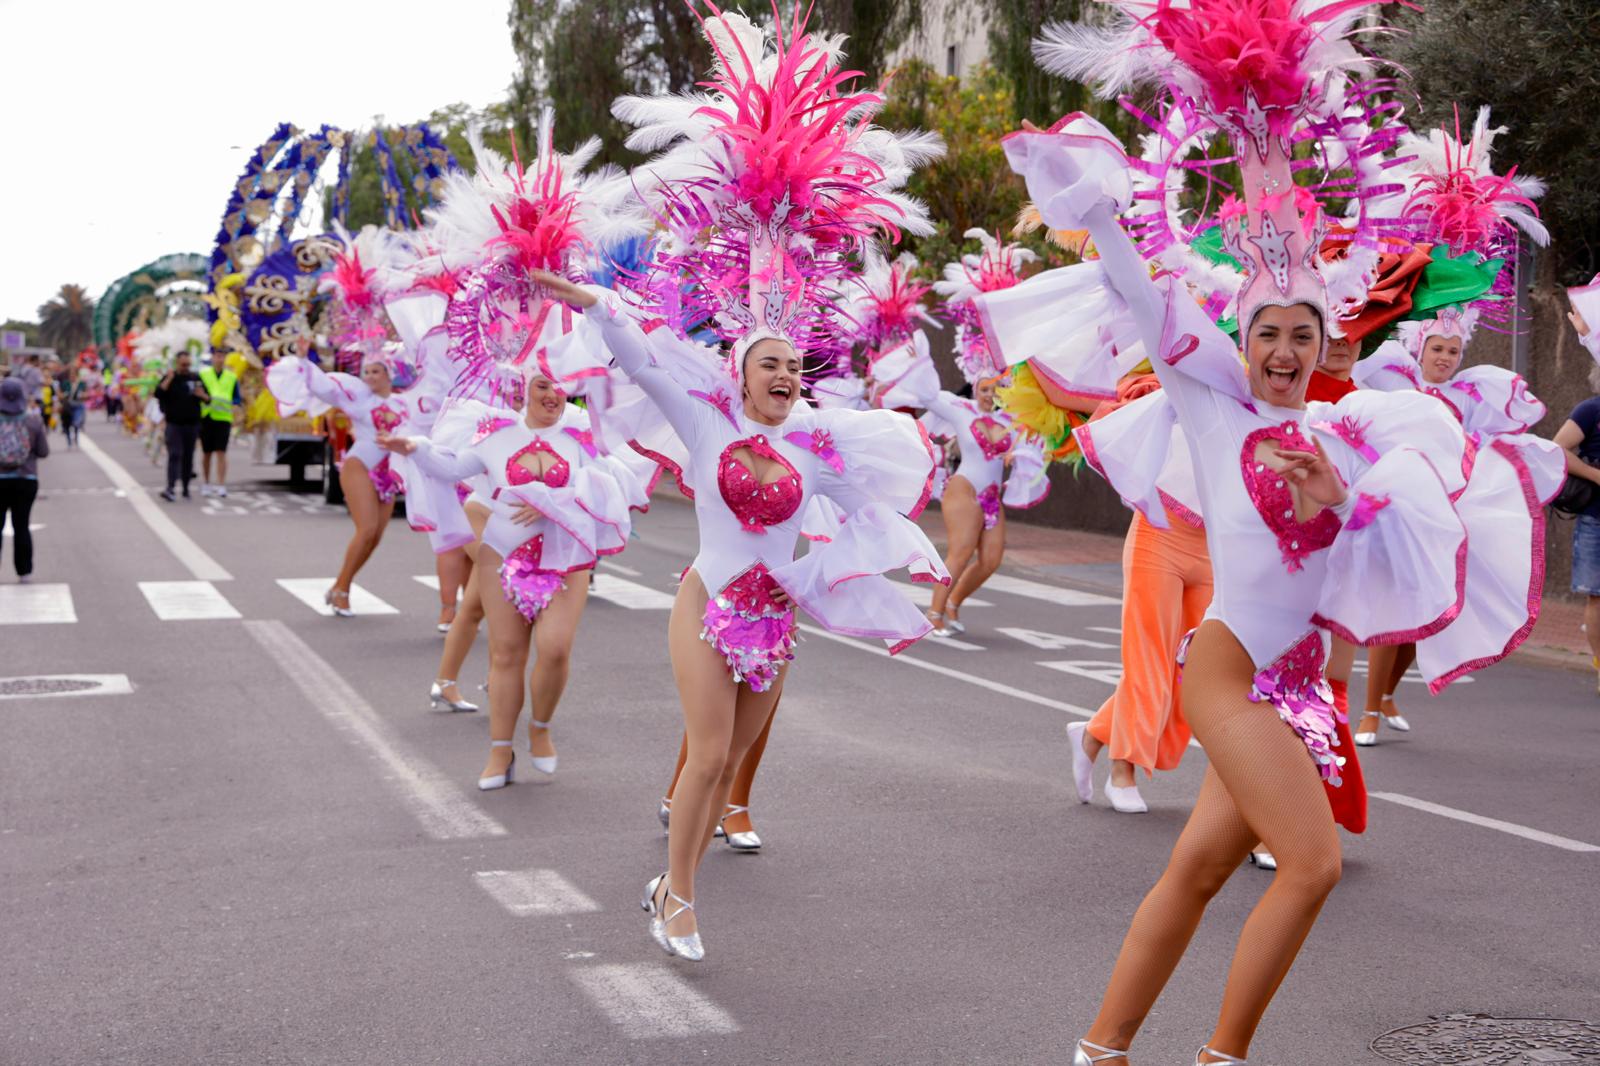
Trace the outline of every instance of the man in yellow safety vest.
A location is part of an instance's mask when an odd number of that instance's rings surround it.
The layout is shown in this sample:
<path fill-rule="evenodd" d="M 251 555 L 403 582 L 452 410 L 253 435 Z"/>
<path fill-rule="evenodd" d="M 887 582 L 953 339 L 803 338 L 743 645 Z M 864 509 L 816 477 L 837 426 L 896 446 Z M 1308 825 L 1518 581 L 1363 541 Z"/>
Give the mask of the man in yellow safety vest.
<path fill-rule="evenodd" d="M 236 406 L 242 405 L 237 375 L 226 367 L 226 352 L 214 350 L 210 367 L 201 368 L 199 375 L 207 396 L 201 412 L 200 436 L 203 478 L 201 494 L 226 497 L 227 449 Z M 213 459 L 217 470 L 213 478 Z"/>

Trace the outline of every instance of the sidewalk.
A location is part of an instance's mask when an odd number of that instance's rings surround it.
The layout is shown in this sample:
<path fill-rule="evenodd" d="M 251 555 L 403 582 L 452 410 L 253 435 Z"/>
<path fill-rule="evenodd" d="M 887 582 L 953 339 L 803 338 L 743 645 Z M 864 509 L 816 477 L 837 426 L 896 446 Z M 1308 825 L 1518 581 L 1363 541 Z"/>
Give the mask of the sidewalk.
<path fill-rule="evenodd" d="M 1120 597 L 1123 537 L 1040 526 L 1008 518 L 1006 566 L 1061 580 L 1090 591 Z M 1573 670 L 1591 670 L 1591 656 L 1583 628 L 1583 602 L 1554 596 L 1544 599 L 1535 630 L 1512 657 Z M 919 522 L 942 551 L 944 544 L 943 523 L 937 511 L 930 509 Z"/>

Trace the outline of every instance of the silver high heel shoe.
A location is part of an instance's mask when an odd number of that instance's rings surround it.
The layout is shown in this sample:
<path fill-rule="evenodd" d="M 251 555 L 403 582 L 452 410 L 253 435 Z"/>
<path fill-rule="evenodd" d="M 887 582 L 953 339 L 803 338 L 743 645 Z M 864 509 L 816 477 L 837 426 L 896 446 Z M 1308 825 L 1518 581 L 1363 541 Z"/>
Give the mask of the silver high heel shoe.
<path fill-rule="evenodd" d="M 435 711 L 445 708 L 452 712 L 474 712 L 479 710 L 479 706 L 464 700 L 451 700 L 445 695 L 444 690 L 449 687 L 457 684 L 455 680 L 437 679 L 431 684 L 430 695 L 430 708 Z"/>
<path fill-rule="evenodd" d="M 339 617 L 354 617 L 355 613 L 349 605 L 349 590 L 330 589 L 325 595 L 325 604 L 330 607 L 334 616 Z M 344 606 L 340 606 L 334 602 L 335 593 L 340 593 L 344 600 Z"/>
<path fill-rule="evenodd" d="M 723 828 L 723 833 L 729 846 L 735 850 L 746 851 L 752 851 L 759 850 L 762 846 L 762 841 L 758 834 L 753 830 L 745 832 L 734 832 L 730 833 L 719 823 L 719 828 Z M 736 805 L 731 803 L 726 806 L 723 819 L 733 814 L 748 813 L 749 808 L 745 805 Z"/>
<path fill-rule="evenodd" d="M 664 831 L 669 831 L 670 827 L 671 798 L 663 798 L 659 806 L 657 814 L 658 820 Z"/>
<path fill-rule="evenodd" d="M 1103 1046 L 1080 1038 L 1075 1047 L 1073 1066 L 1088 1066 L 1117 1059 L 1128 1061 L 1128 1054 L 1126 1050 L 1119 1050 Z M 1088 1052 L 1099 1052 L 1099 1055 L 1092 1055 Z"/>
<path fill-rule="evenodd" d="M 532 755 L 530 749 L 530 759 L 534 769 L 548 775 L 552 775 L 556 772 L 558 761 L 558 755 L 545 757 Z M 551 726 L 549 722 L 530 721 L 530 729 L 536 729 L 549 730 Z"/>
<path fill-rule="evenodd" d="M 945 627 L 950 634 L 959 635 L 966 633 L 965 625 L 957 618 L 946 617 Z"/>
<path fill-rule="evenodd" d="M 1278 867 L 1276 859 L 1270 851 L 1263 850 L 1257 851 L 1253 850 L 1248 857 L 1249 864 L 1261 870 L 1269 872 L 1276 871 Z"/>
<path fill-rule="evenodd" d="M 513 751 L 511 762 L 507 764 L 505 772 L 498 775 L 480 777 L 478 781 L 478 788 L 485 791 L 500 789 L 514 783 L 513 769 L 515 760 L 515 756 Z M 491 740 L 491 748 L 505 747 L 509 748 L 513 746 L 513 740 Z"/>
<path fill-rule="evenodd" d="M 1404 716 L 1399 714 L 1396 707 L 1397 713 L 1391 715 L 1381 710 L 1379 716 L 1381 723 L 1400 732 L 1411 732 L 1411 726 Z M 1391 697 L 1387 697 L 1382 701 L 1392 707 L 1395 706 Z"/>
<path fill-rule="evenodd" d="M 1247 1061 L 1242 1058 L 1234 1057 L 1204 1046 L 1196 1052 L 1195 1061 L 1195 1066 L 1247 1066 Z M 1209 1055 L 1214 1057 L 1214 1064 L 1202 1063 L 1201 1055 Z"/>
<path fill-rule="evenodd" d="M 669 955 L 683 958 L 687 961 L 702 961 L 705 953 L 698 931 L 683 937 L 672 936 L 667 931 L 667 924 L 686 910 L 694 911 L 694 904 L 679 897 L 667 886 L 662 904 L 658 907 L 655 900 L 656 891 L 662 887 L 668 874 L 664 873 L 647 883 L 641 906 L 651 917 L 649 932 L 657 944 Z M 678 909 L 670 916 L 665 914 L 666 902 L 677 903 Z"/>
<path fill-rule="evenodd" d="M 945 616 L 941 613 L 930 610 L 925 612 L 925 616 L 933 627 L 931 635 L 937 637 L 949 637 L 952 631 L 948 628 Z"/>

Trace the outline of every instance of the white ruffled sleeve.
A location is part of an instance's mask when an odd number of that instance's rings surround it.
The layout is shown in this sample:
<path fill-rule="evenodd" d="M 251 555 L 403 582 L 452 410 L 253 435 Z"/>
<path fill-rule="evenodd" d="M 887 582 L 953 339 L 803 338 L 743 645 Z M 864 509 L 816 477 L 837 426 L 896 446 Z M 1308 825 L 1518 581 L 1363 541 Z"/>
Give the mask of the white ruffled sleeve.
<path fill-rule="evenodd" d="M 816 412 L 810 430 L 787 433 L 786 441 L 811 450 L 818 458 L 819 477 L 813 495 L 825 495 L 845 518 L 841 525 L 833 513 L 829 523 L 836 526 L 830 541 L 816 543 L 804 556 L 773 571 L 773 577 L 795 602 L 829 631 L 851 636 L 884 639 L 896 653 L 933 629 L 920 610 L 882 575 L 894 570 L 907 569 L 913 581 L 949 583 L 950 578 L 934 546 L 911 518 L 921 512 L 931 492 L 935 462 L 933 447 L 919 423 L 904 414 L 889 411 L 855 412 Z"/>
<path fill-rule="evenodd" d="M 373 399 L 373 391 L 358 377 L 344 373 L 329 373 L 302 357 L 286 356 L 275 361 L 266 372 L 267 385 L 277 404 L 280 417 L 303 411 L 315 417 L 330 408 L 345 410 Z"/>
<path fill-rule="evenodd" d="M 879 356 L 872 366 L 872 374 L 879 390 L 875 401 L 877 406 L 890 409 L 923 406 L 920 399 L 938 391 L 939 384 L 938 373 L 930 354 L 927 333 L 918 329 L 911 339 Z"/>
<path fill-rule="evenodd" d="M 1041 446 L 1035 441 L 1015 436 L 1011 450 L 1011 463 L 1006 478 L 1002 499 L 1004 506 L 1017 509 L 1031 508 L 1042 502 L 1049 493 L 1050 483 L 1047 473 L 1047 466 Z"/>
<path fill-rule="evenodd" d="M 1179 429 L 1177 412 L 1165 390 L 1153 392 L 1073 431 L 1088 464 L 1131 507 L 1139 511 L 1151 525 L 1161 529 L 1170 528 L 1169 515 L 1173 513 L 1188 524 L 1199 527 L 1203 522 L 1188 446 Z"/>
<path fill-rule="evenodd" d="M 1420 390 L 1423 384 L 1419 364 L 1399 342 L 1390 340 L 1381 345 L 1370 355 L 1359 360 L 1352 371 L 1352 377 L 1359 389 L 1388 392 Z"/>
<path fill-rule="evenodd" d="M 1547 414 L 1546 406 L 1531 393 L 1522 377 L 1507 369 L 1490 365 L 1479 365 L 1459 372 L 1440 390 L 1451 397 L 1463 415 L 1463 424 L 1467 431 L 1495 435 L 1525 432 Z"/>

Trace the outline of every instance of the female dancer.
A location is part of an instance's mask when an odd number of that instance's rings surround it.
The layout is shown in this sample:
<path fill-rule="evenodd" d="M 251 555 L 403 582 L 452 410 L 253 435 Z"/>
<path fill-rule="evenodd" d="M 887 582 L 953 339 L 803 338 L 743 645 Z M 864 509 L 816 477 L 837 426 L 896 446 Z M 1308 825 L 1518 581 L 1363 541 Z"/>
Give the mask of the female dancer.
<path fill-rule="evenodd" d="M 1242 1063 L 1260 1019 L 1340 874 L 1339 844 L 1320 781 L 1339 779 L 1331 696 L 1323 680 L 1322 625 L 1365 645 L 1447 632 L 1465 616 L 1466 589 L 1452 564 L 1468 540 L 1449 495 L 1461 486 L 1462 435 L 1451 419 L 1409 397 L 1357 393 L 1335 406 L 1305 407 L 1304 390 L 1325 346 L 1328 312 L 1344 295 L 1327 292 L 1294 195 L 1288 144 L 1306 114 L 1340 113 L 1345 96 L 1333 90 L 1353 57 L 1340 38 L 1350 9 L 1307 14 L 1272 40 L 1277 66 L 1243 64 L 1210 46 L 1249 35 L 1258 24 L 1221 1 L 1184 9 L 1165 8 L 1107 31 L 1074 30 L 1041 50 L 1054 69 L 1099 72 L 1142 39 L 1168 63 L 1169 92 L 1181 83 L 1204 91 L 1200 109 L 1231 135 L 1242 175 L 1243 210 L 1226 231 L 1230 249 L 1249 264 L 1237 302 L 1245 362 L 1179 280 L 1156 280 L 1114 217 L 1132 198 L 1126 157 L 1110 131 L 1080 115 L 1054 135 L 1029 131 L 1007 138 L 1006 151 L 1051 227 L 1089 229 L 1108 279 L 1136 324 L 1164 389 L 1088 428 L 1088 446 L 1125 500 L 1156 502 L 1175 419 L 1190 446 L 1215 575 L 1215 599 L 1186 650 L 1184 711 L 1210 762 L 1196 807 L 1164 874 L 1136 914 L 1094 1025 L 1074 1053 L 1079 1064 L 1129 1060 L 1127 1048 L 1186 947 L 1207 903 L 1259 839 L 1275 854 L 1280 868 L 1242 931 L 1216 1027 L 1194 1061 Z M 1407 594 L 1374 598 L 1375 587 L 1403 589 Z M 1445 669 L 1442 679 L 1475 667 L 1467 661 Z M 1100 33 L 1114 32 L 1121 48 L 1109 48 Z"/>
<path fill-rule="evenodd" d="M 634 441 L 671 464 L 694 495 L 701 549 L 684 575 L 669 624 L 669 648 L 685 716 L 689 756 L 673 797 L 668 871 L 648 882 L 643 903 L 656 944 L 687 961 L 705 957 L 695 910 L 696 871 L 723 813 L 737 768 L 770 719 L 795 645 L 797 605 L 828 629 L 887 640 L 895 651 L 931 630 L 919 612 L 880 575 L 891 569 L 908 568 L 914 580 L 948 580 L 927 537 L 905 515 L 919 513 L 932 486 L 932 449 L 912 418 L 888 411 L 816 411 L 800 404 L 802 352 L 828 356 L 839 332 L 827 291 L 853 269 L 845 254 L 877 230 L 927 227 L 920 207 L 895 192 L 917 162 L 936 154 L 937 144 L 890 135 L 867 121 L 883 103 L 878 94 L 849 92 L 832 43 L 807 34 L 799 10 L 774 42 L 740 15 L 712 13 L 703 22 L 716 59 L 709 96 L 619 101 L 614 111 L 642 127 L 634 145 L 674 146 L 634 175 L 659 217 L 683 220 L 680 244 L 656 260 L 649 317 L 667 324 L 646 334 L 613 294 L 545 278 L 546 285 L 599 326 L 616 364 L 653 400 L 672 432 Z M 805 506 L 821 493 L 849 516 L 832 540 L 794 559 Z M 733 347 L 725 365 L 680 338 L 685 323 L 709 322 Z"/>
<path fill-rule="evenodd" d="M 282 414 L 318 407 L 339 409 L 349 417 L 353 441 L 339 467 L 339 480 L 355 527 L 338 574 L 324 599 L 337 617 L 353 617 L 349 592 L 357 574 L 380 544 L 404 480 L 378 443 L 379 434 L 403 431 L 416 410 L 407 395 L 393 389 L 393 349 L 364 356 L 359 377 L 343 373 L 330 373 L 304 358 L 289 355 L 274 362 L 267 372 L 268 384 Z"/>
<path fill-rule="evenodd" d="M 573 640 L 587 597 L 590 573 L 598 557 L 622 551 L 629 531 L 628 501 L 642 496 L 642 487 L 619 483 L 626 470 L 593 454 L 587 413 L 569 403 L 558 382 L 536 368 L 529 376 L 522 420 L 513 420 L 492 409 L 466 401 L 445 417 L 470 418 L 479 425 L 470 446 L 458 452 L 437 446 L 427 437 L 383 436 L 381 444 L 395 453 L 414 456 L 419 468 L 453 494 L 458 482 L 482 475 L 490 486 L 491 511 L 478 552 L 481 602 L 489 625 L 490 657 L 489 685 L 491 750 L 477 786 L 485 791 L 514 783 L 513 737 L 524 699 L 523 675 L 532 641 L 538 652 L 528 681 L 532 699 L 529 740 L 532 766 L 541 773 L 555 774 L 558 759 L 550 735 L 551 721 L 568 677 Z M 490 575 L 498 575 L 500 594 L 484 594 Z"/>
<path fill-rule="evenodd" d="M 961 604 L 995 573 L 1005 554 L 1005 507 L 1033 507 L 1049 492 L 1042 454 L 1007 414 L 996 409 L 995 394 L 1006 369 L 990 351 L 973 299 L 980 294 L 1009 288 L 1019 282 L 1021 267 L 1038 256 L 1017 244 L 1002 244 L 984 229 L 970 229 L 965 236 L 981 240 L 983 251 L 946 266 L 944 279 L 934 286 L 946 299 L 947 312 L 957 321 L 958 364 L 974 391 L 970 401 L 942 391 L 921 396 L 918 403 L 931 414 L 930 434 L 954 439 L 960 451 L 960 463 L 946 481 L 940 501 L 947 536 L 946 567 L 955 579 L 951 589 L 935 588 L 928 616 L 938 636 L 964 633 L 965 627 L 958 616 Z"/>

